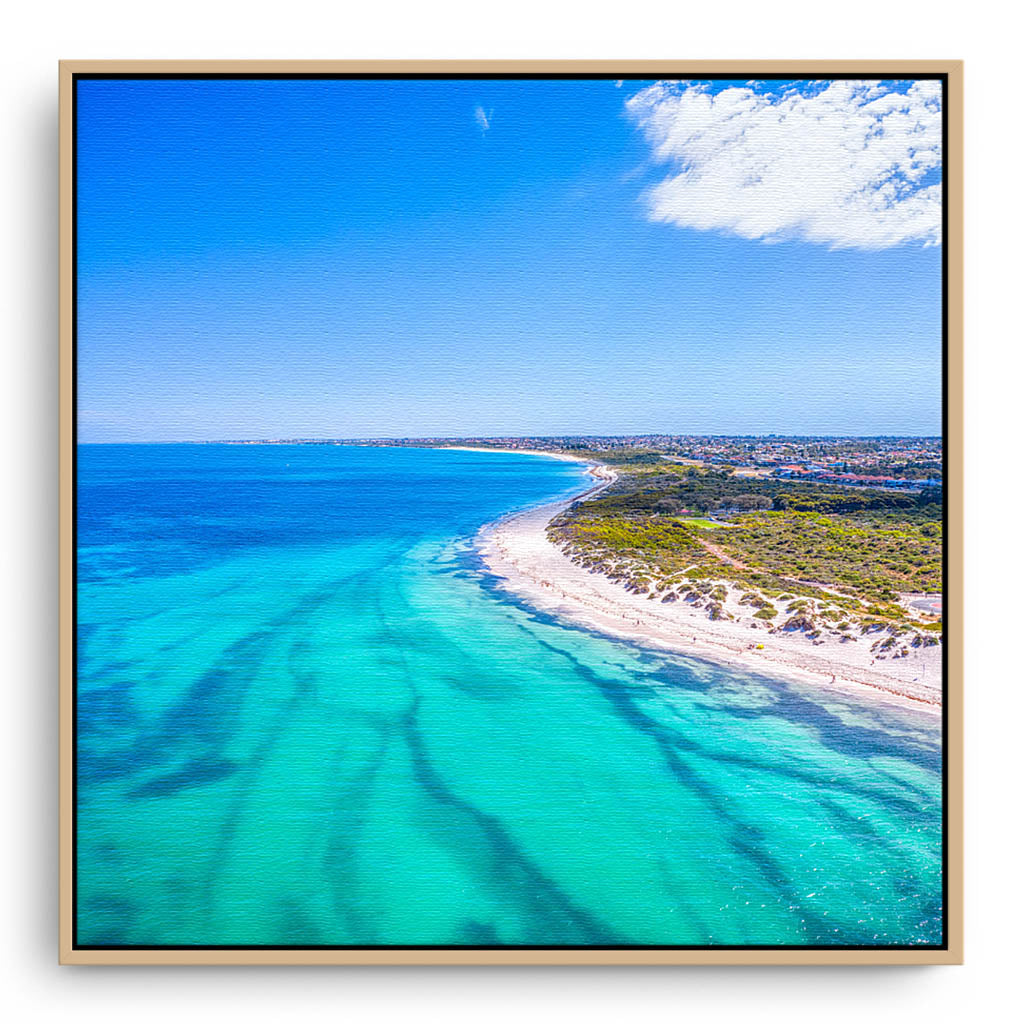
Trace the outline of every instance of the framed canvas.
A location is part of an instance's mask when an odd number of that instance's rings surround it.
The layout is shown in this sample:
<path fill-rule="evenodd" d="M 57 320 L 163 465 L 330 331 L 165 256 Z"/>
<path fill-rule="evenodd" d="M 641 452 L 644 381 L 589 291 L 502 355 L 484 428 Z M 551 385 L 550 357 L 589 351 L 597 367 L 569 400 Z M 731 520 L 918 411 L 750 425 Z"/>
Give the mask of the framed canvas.
<path fill-rule="evenodd" d="M 60 66 L 61 254 L 60 961 L 75 964 L 952 964 L 962 962 L 962 66 L 957 62 L 621 62 L 66 62 Z"/>

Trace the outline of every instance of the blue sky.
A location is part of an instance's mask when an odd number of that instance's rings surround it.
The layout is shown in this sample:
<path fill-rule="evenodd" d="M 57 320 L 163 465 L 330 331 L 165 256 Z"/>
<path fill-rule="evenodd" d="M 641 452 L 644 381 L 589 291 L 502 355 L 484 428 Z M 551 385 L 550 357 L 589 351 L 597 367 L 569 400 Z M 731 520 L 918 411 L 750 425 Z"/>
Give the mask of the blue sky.
<path fill-rule="evenodd" d="M 78 84 L 79 429 L 81 441 L 629 433 L 937 434 L 941 427 L 941 248 L 937 234 L 936 100 L 930 83 L 663 84 L 628 81 L 84 81 Z"/>

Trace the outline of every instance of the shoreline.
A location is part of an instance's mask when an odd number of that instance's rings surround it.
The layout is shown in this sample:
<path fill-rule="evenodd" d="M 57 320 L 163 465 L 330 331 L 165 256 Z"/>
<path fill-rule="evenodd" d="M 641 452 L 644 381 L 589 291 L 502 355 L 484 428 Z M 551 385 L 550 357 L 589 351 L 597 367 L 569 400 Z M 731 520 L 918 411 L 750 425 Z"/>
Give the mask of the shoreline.
<path fill-rule="evenodd" d="M 554 452 L 538 449 L 503 448 L 472 446 L 442 445 L 428 446 L 433 450 L 527 455 L 547 457 L 561 461 L 578 462 L 594 467 L 599 467 L 610 472 L 610 468 L 592 459 L 560 452 Z"/>
<path fill-rule="evenodd" d="M 629 591 L 602 574 L 576 565 L 546 534 L 549 522 L 572 504 L 599 494 L 618 477 L 614 470 L 592 460 L 554 453 L 482 448 L 462 450 L 498 451 L 542 455 L 586 463 L 597 484 L 570 498 L 510 514 L 481 528 L 475 541 L 485 569 L 499 580 L 499 586 L 532 606 L 570 623 L 650 649 L 666 651 L 812 686 L 815 690 L 893 702 L 901 707 L 940 716 L 942 708 L 942 646 L 914 650 L 908 657 L 890 660 L 871 656 L 869 635 L 843 642 L 830 634 L 816 644 L 800 633 L 773 633 L 750 617 L 753 609 L 741 605 L 730 581 L 721 581 L 730 591 L 725 607 L 734 619 L 710 621 L 705 610 L 681 601 L 667 605 Z"/>

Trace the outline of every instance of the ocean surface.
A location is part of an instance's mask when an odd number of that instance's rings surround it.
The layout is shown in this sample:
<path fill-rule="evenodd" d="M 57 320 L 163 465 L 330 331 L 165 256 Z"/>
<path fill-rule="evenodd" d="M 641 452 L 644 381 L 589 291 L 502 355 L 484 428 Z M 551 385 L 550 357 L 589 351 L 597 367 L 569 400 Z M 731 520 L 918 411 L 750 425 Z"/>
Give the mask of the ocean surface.
<path fill-rule="evenodd" d="M 514 601 L 483 572 L 471 543 L 480 526 L 508 512 L 578 492 L 587 485 L 580 465 L 512 454 L 325 446 L 129 445 L 78 448 L 77 941 L 83 945 L 910 945 L 942 943 L 941 750 L 937 719 L 639 648 L 561 624 Z"/>

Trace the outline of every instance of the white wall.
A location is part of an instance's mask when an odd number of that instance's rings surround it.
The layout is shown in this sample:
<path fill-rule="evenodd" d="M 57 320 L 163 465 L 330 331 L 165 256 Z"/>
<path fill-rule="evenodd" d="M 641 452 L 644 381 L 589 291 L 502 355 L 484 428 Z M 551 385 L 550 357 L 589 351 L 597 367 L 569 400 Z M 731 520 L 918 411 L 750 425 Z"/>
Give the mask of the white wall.
<path fill-rule="evenodd" d="M 1012 4 L 790 2 L 643 3 L 601 8 L 597 0 L 358 4 L 294 0 L 281 4 L 181 0 L 169 5 L 106 0 L 42 3 L 7 4 L 2 23 L 2 269 L 2 499 L 3 653 L 0 773 L 4 786 L 0 876 L 4 883 L 0 1004 L 9 1004 L 15 1021 L 36 1021 L 61 1012 L 76 1021 L 208 1021 L 235 1015 L 257 1021 L 327 1015 L 352 1019 L 556 1020 L 626 1021 L 640 1017 L 773 1021 L 885 1022 L 899 1017 L 1000 1019 L 1012 1011 L 1021 920 L 1017 738 L 1024 676 L 1015 660 L 1024 629 L 997 609 L 1001 595 L 1017 594 L 1008 607 L 1018 623 L 1024 614 L 1024 587 L 1007 579 L 1022 569 L 1019 538 L 1020 461 L 1008 440 L 1020 435 L 1020 355 L 1021 115 L 1024 98 L 1015 64 L 1021 24 Z M 968 966 L 961 968 L 887 969 L 397 970 L 86 969 L 56 967 L 56 200 L 57 62 L 58 58 L 323 57 L 963 58 L 967 61 L 968 173 L 968 696 Z M 984 500 L 989 480 L 999 481 L 996 500 Z"/>

